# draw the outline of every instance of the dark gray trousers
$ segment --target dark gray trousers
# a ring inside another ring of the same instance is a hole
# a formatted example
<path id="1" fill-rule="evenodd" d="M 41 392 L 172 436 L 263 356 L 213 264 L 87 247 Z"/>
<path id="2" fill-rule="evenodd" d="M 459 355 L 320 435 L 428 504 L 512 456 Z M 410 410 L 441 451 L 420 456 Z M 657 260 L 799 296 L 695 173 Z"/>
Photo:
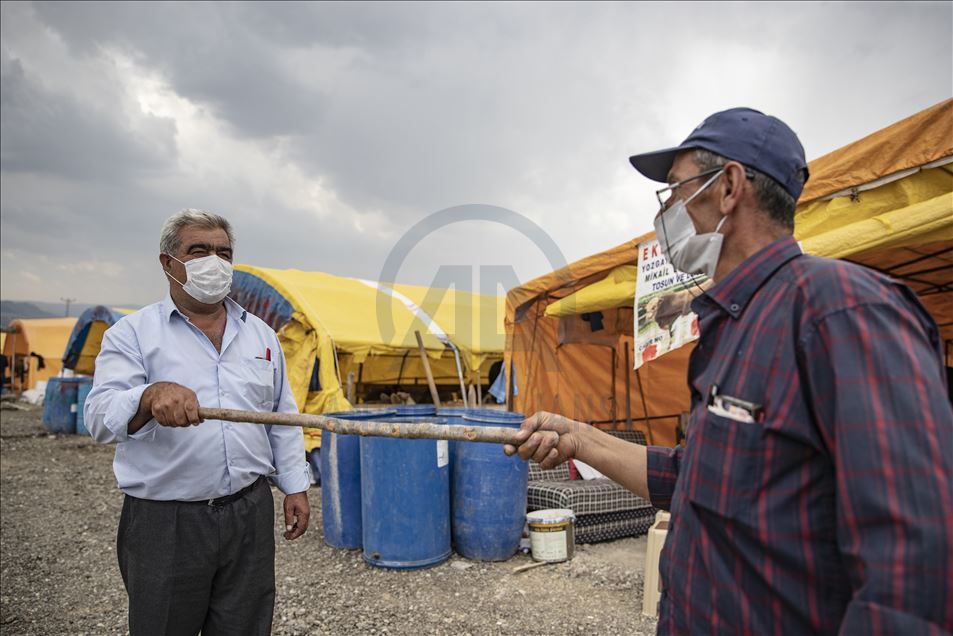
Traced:
<path id="1" fill-rule="evenodd" d="M 273 496 L 266 479 L 262 478 L 243 498 L 219 507 L 199 503 L 161 502 L 125 496 L 118 533 L 117 552 L 121 574 L 129 597 L 129 627 L 131 636 L 217 634 L 267 635 L 271 632 L 275 594 L 274 557 L 275 553 Z"/>

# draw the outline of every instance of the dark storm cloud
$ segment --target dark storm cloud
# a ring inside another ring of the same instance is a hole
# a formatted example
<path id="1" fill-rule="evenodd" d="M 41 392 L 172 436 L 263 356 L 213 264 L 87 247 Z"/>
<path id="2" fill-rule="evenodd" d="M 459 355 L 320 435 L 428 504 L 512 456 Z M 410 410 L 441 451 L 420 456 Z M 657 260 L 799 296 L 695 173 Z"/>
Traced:
<path id="1" fill-rule="evenodd" d="M 950 3 L 753 4 L 749 3 L 3 3 L 1 234 L 4 288 L 9 290 L 22 273 L 59 284 L 69 266 L 113 272 L 110 284 L 128 291 L 108 296 L 149 301 L 163 286 L 153 267 L 158 229 L 165 217 L 181 207 L 204 207 L 230 216 L 239 232 L 238 259 L 267 266 L 317 269 L 350 276 L 374 277 L 401 231 L 435 210 L 466 203 L 490 203 L 530 215 L 575 259 L 620 242 L 651 227 L 652 186 L 627 167 L 627 155 L 679 142 L 708 113 L 742 103 L 778 115 L 796 129 L 812 158 L 953 95 Z M 548 267 L 533 246 L 505 229 L 461 224 L 422 244 L 404 270 L 410 282 L 429 283 L 435 266 L 478 254 L 542 272 Z M 83 274 L 72 281 L 95 302 L 96 279 Z"/>
<path id="2" fill-rule="evenodd" d="M 165 75 L 177 93 L 206 107 L 231 124 L 238 136 L 290 136 L 287 151 L 292 159 L 325 178 L 349 202 L 358 206 L 395 206 L 420 212 L 462 202 L 496 200 L 550 163 L 558 173 L 566 167 L 560 156 L 568 147 L 584 153 L 607 143 L 616 131 L 581 128 L 579 122 L 606 120 L 615 104 L 607 98 L 597 59 L 586 53 L 587 43 L 574 34 L 581 7 L 547 9 L 546 26 L 529 42 L 519 22 L 539 19 L 524 7 L 511 6 L 506 13 L 480 5 L 249 4 L 184 6 L 167 3 L 132 5 L 66 3 L 37 5 L 38 13 L 80 54 L 91 55 L 106 45 L 120 46 Z M 648 94 L 638 87 L 626 97 L 638 101 Z"/>
<path id="3" fill-rule="evenodd" d="M 285 155 L 313 175 L 321 175 L 344 200 L 357 207 L 390 207 L 394 215 L 409 218 L 440 207 L 471 201 L 506 201 L 511 192 L 527 190 L 543 175 L 551 194 L 557 197 L 565 184 L 578 179 L 597 189 L 607 180 L 606 163 L 623 160 L 627 151 L 615 148 L 620 139 L 649 140 L 668 127 L 660 117 L 691 105 L 665 102 L 673 87 L 691 87 L 699 76 L 724 75 L 725 107 L 732 104 L 733 85 L 763 86 L 766 103 L 779 97 L 789 111 L 829 113 L 838 106 L 826 100 L 816 74 L 846 59 L 860 60 L 859 70 L 833 81 L 866 83 L 886 72 L 897 82 L 895 69 L 922 62 L 909 43 L 917 28 L 935 31 L 942 50 L 942 20 L 911 23 L 908 6 L 867 4 L 859 11 L 836 5 L 814 6 L 689 3 L 634 5 L 521 5 L 365 3 L 105 4 L 37 4 L 37 11 L 77 52 L 91 54 L 105 46 L 120 46 L 165 75 L 173 89 L 231 124 L 237 136 L 285 138 Z M 766 75 L 745 75 L 724 63 L 724 50 L 744 46 L 752 58 L 776 54 L 784 66 L 809 68 L 813 78 L 782 67 Z M 878 50 L 889 53 L 873 74 L 863 62 Z M 937 12 L 930 5 L 913 5 L 914 11 Z M 720 95 L 698 95 L 699 101 L 720 100 Z M 628 123 L 623 130 L 601 122 Z M 708 113 L 699 110 L 691 126 Z"/>
<path id="4" fill-rule="evenodd" d="M 198 3 L 186 6 L 180 3 L 38 3 L 35 8 L 44 21 L 58 32 L 76 53 L 93 57 L 106 47 L 115 47 L 136 57 L 140 63 L 163 74 L 178 94 L 205 106 L 233 125 L 237 134 L 255 137 L 297 134 L 307 129 L 320 114 L 321 96 L 288 77 L 288 70 L 279 64 L 275 53 L 288 44 L 277 46 L 258 34 L 256 20 L 243 21 L 241 5 L 221 6 L 211 3 Z"/>
<path id="5" fill-rule="evenodd" d="M 121 112 L 90 108 L 68 93 L 51 90 L 43 86 L 40 78 L 28 75 L 19 60 L 9 58 L 4 54 L 0 63 L 0 104 L 4 113 L 0 125 L 0 159 L 3 171 L 47 173 L 78 179 L 124 179 L 170 168 L 175 152 L 175 123 L 171 120 L 146 116 L 141 130 L 133 130 L 126 126 Z"/>

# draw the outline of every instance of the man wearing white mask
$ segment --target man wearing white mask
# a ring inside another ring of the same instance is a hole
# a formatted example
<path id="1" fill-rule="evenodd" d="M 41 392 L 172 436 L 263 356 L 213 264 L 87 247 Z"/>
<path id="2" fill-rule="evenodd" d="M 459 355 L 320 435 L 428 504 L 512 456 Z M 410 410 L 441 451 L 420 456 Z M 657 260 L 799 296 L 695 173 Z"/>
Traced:
<path id="1" fill-rule="evenodd" d="M 117 541 L 117 556 L 129 599 L 130 634 L 270 634 L 274 603 L 274 507 L 269 480 L 284 493 L 285 539 L 298 539 L 308 528 L 310 510 L 306 492 L 310 484 L 300 430 L 200 419 L 198 406 L 264 411 L 297 412 L 280 346 L 273 330 L 226 296 L 231 288 L 233 236 L 229 223 L 221 216 L 188 208 L 168 218 L 161 231 L 159 260 L 170 286 L 167 298 L 119 321 L 105 333 L 85 411 L 87 427 L 99 443 L 117 443 L 114 472 L 125 497 Z"/>
<path id="2" fill-rule="evenodd" d="M 662 586 L 658 628 L 659 634 L 936 634 L 953 632 L 953 412 L 947 395 L 937 326 L 908 288 L 878 273 L 847 262 L 804 255 L 792 235 L 795 207 L 808 173 L 803 149 L 794 132 L 780 120 L 745 107 L 712 114 L 676 148 L 632 156 L 631 164 L 646 177 L 669 184 L 657 192 L 660 208 L 654 222 L 660 245 L 676 270 L 713 277 L 714 285 L 698 292 L 690 307 L 699 317 L 700 337 L 687 369 L 692 404 L 685 445 L 672 448 L 632 445 L 589 426 L 548 412 L 528 418 L 509 452 L 538 461 L 546 469 L 574 456 L 673 514 L 660 564 Z"/>

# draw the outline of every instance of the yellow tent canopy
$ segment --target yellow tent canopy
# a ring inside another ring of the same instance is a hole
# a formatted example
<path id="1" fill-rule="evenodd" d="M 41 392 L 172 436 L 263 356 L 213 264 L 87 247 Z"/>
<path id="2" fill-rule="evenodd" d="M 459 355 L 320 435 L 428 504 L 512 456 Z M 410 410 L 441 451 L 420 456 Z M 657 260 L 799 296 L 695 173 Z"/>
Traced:
<path id="1" fill-rule="evenodd" d="M 547 316 L 555 317 L 594 312 L 609 308 L 625 306 L 633 301 L 636 289 L 637 265 L 619 265 L 610 272 L 608 276 L 597 282 L 582 288 L 574 294 L 558 300 L 547 306 L 545 312 Z"/>
<path id="2" fill-rule="evenodd" d="M 499 359 L 505 345 L 505 330 L 503 324 L 505 312 L 505 297 L 481 295 L 452 289 L 427 288 L 409 285 L 395 284 L 392 288 L 417 306 L 441 328 L 449 339 L 464 355 L 467 369 L 480 369 L 489 358 Z"/>
<path id="3" fill-rule="evenodd" d="M 37 382 L 46 380 L 50 377 L 58 375 L 62 367 L 61 359 L 72 329 L 78 318 L 72 317 L 64 318 L 24 319 L 10 321 L 10 332 L 4 342 L 3 353 L 13 365 L 11 375 L 14 379 L 12 386 L 15 390 L 23 390 L 35 388 Z M 22 360 L 28 360 L 28 365 L 22 378 L 18 372 Z M 39 369 L 39 358 L 30 354 L 36 354 L 43 358 L 44 368 Z"/>
<path id="4" fill-rule="evenodd" d="M 461 352 L 461 369 L 470 382 L 488 383 L 489 362 L 501 359 L 504 342 L 502 298 L 406 285 L 388 285 L 324 273 L 274 269 L 237 264 L 231 295 L 236 301 L 276 329 L 288 363 L 290 383 L 300 410 L 312 414 L 352 408 L 344 394 L 347 383 L 363 388 L 369 385 L 401 386 L 426 384 L 425 373 L 419 355 L 415 331 L 420 331 L 437 383 L 459 389 L 456 361 L 445 343 L 451 344 Z M 310 450 L 318 441 L 305 440 Z"/>

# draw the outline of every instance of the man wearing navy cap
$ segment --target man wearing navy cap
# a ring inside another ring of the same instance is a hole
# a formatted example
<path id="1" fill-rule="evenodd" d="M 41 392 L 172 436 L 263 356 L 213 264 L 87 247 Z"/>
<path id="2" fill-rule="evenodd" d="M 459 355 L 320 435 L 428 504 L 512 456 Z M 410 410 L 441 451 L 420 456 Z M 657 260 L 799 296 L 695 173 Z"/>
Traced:
<path id="1" fill-rule="evenodd" d="M 660 246 L 676 270 L 711 276 L 714 284 L 691 301 L 699 320 L 700 340 L 691 355 L 688 374 L 692 405 L 685 447 L 640 447 L 552 413 L 538 413 L 525 421 L 518 444 L 505 449 L 549 468 L 574 456 L 673 514 L 660 565 L 663 588 L 658 633 L 935 634 L 953 631 L 953 412 L 947 399 L 938 330 L 911 290 L 883 275 L 847 262 L 804 255 L 793 237 L 795 203 L 809 174 L 802 147 L 793 131 L 780 120 L 751 109 L 736 108 L 711 115 L 677 147 L 630 157 L 631 165 L 648 178 L 669 184 L 657 191 L 660 208 L 654 222 Z"/>

